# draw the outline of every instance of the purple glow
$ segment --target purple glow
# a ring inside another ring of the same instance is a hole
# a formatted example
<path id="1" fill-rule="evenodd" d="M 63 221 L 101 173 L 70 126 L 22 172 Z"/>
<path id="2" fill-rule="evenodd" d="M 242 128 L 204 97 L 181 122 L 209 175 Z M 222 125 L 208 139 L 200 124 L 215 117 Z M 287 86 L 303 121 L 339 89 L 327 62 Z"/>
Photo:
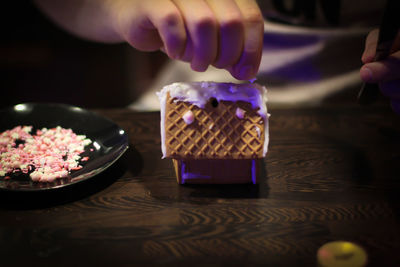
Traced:
<path id="1" fill-rule="evenodd" d="M 252 180 L 253 184 L 256 184 L 256 177 L 257 175 L 256 170 L 257 172 L 256 167 L 256 160 L 253 159 L 251 162 L 252 166 L 251 165 L 251 170 Z"/>
<path id="2" fill-rule="evenodd" d="M 182 162 L 181 160 L 181 171 L 182 183 L 186 183 L 184 182 L 188 179 L 209 179 L 212 177 L 208 175 L 204 175 L 199 173 L 195 173 L 187 172 L 186 169 L 186 165 L 183 160 Z"/>
<path id="3" fill-rule="evenodd" d="M 321 38 L 317 36 L 308 35 L 308 36 L 304 35 L 292 34 L 274 33 L 268 32 L 264 34 L 263 49 L 275 49 L 279 50 L 295 48 L 303 47 L 312 45 L 316 44 L 320 42 Z"/>
<path id="4" fill-rule="evenodd" d="M 322 76 L 320 71 L 318 70 L 317 66 L 313 65 L 313 64 L 310 58 L 306 58 L 306 59 L 296 62 L 287 65 L 270 72 L 268 74 L 273 76 L 275 80 L 276 79 L 280 79 L 284 81 L 308 82 L 321 80 Z"/>
<path id="5" fill-rule="evenodd" d="M 190 160 L 189 161 L 179 160 L 180 184 L 191 183 L 202 183 L 225 184 L 248 183 L 257 184 L 257 175 L 258 175 L 256 159 L 236 160 L 238 159 L 224 160 Z"/>

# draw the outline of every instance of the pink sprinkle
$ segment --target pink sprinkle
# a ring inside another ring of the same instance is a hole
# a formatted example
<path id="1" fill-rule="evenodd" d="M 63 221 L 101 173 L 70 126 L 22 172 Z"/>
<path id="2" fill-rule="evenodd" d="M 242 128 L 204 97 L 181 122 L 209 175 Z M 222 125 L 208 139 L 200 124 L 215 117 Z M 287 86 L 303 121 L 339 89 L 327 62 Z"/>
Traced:
<path id="1" fill-rule="evenodd" d="M 71 170 L 78 170 L 82 169 L 82 166 L 79 165 L 79 166 L 71 168 Z"/>
<path id="2" fill-rule="evenodd" d="M 88 161 L 89 159 L 89 157 L 85 156 L 87 157 L 84 157 L 80 160 L 83 161 Z"/>
<path id="3" fill-rule="evenodd" d="M 194 115 L 192 111 L 190 110 L 188 110 L 183 116 L 183 120 L 184 120 L 186 124 L 190 124 L 193 123 L 194 119 Z"/>
<path id="4" fill-rule="evenodd" d="M 245 110 L 242 109 L 238 107 L 236 110 L 236 115 L 239 119 L 243 119 L 245 115 Z"/>
<path id="5" fill-rule="evenodd" d="M 21 172 L 30 174 L 32 181 L 47 182 L 52 182 L 56 179 L 66 177 L 71 171 L 83 168 L 78 164 L 79 156 L 84 151 L 84 147 L 92 142 L 84 136 L 77 135 L 70 129 L 65 129 L 61 127 L 57 127 L 49 129 L 45 128 L 36 131 L 36 135 L 31 135 L 32 126 L 17 126 L 0 134 L 0 150 L 1 154 L 0 161 L 0 168 L 2 175 Z M 12 179 L 8 175 L 3 179 Z M 23 142 L 16 146 L 18 140 Z M 82 158 L 87 161 L 89 157 Z"/>

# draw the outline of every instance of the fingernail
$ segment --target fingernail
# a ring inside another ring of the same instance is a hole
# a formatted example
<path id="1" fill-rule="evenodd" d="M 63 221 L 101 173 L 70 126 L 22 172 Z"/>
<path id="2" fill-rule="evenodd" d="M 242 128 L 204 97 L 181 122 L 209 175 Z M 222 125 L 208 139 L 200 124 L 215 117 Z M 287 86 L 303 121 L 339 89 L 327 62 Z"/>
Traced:
<path id="1" fill-rule="evenodd" d="M 373 77 L 372 76 L 372 72 L 369 68 L 365 67 L 366 68 L 362 68 L 360 72 L 360 75 L 363 81 L 367 82 L 371 81 Z"/>
<path id="2" fill-rule="evenodd" d="M 374 55 L 368 54 L 369 53 L 364 53 L 362 56 L 361 60 L 364 64 L 372 62 L 374 58 Z"/>
<path id="3" fill-rule="evenodd" d="M 245 66 L 241 68 L 240 67 L 239 75 L 241 79 L 246 79 L 253 78 L 250 76 L 254 75 L 253 72 L 253 67 L 249 65 L 248 65 L 246 66 Z"/>
<path id="4" fill-rule="evenodd" d="M 208 65 L 200 64 L 195 64 L 192 60 L 191 66 L 192 70 L 199 72 L 204 72 L 208 69 Z"/>

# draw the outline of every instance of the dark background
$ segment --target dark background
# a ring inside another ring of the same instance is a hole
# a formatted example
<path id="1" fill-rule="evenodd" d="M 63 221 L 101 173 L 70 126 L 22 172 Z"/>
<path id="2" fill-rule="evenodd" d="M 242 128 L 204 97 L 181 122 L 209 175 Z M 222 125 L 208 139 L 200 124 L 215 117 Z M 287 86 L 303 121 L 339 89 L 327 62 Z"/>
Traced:
<path id="1" fill-rule="evenodd" d="M 55 25 L 30 1 L 6 1 L 2 3 L 0 21 L 1 37 L 0 48 L 0 84 L 1 96 L 0 107 L 3 107 L 24 102 L 49 102 L 66 103 L 89 108 L 103 108 L 122 107 L 132 102 L 149 83 L 167 57 L 160 52 L 143 53 L 125 44 L 104 44 L 83 40 L 68 33 Z"/>

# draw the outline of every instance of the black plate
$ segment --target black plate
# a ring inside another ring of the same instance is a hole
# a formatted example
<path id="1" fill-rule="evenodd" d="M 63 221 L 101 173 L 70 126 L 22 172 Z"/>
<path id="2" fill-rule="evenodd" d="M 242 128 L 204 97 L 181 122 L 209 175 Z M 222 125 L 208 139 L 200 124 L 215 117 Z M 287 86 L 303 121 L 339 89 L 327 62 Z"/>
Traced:
<path id="1" fill-rule="evenodd" d="M 33 125 L 33 134 L 36 129 L 47 128 L 52 128 L 58 126 L 65 128 L 71 128 L 76 134 L 85 135 L 92 140 L 92 144 L 85 147 L 85 152 L 81 154 L 82 157 L 89 156 L 89 161 L 80 163 L 84 168 L 70 173 L 69 177 L 61 179 L 57 179 L 53 183 L 32 182 L 27 174 L 12 175 L 11 179 L 6 179 L 0 176 L 0 189 L 16 191 L 39 191 L 59 188 L 74 184 L 92 177 L 103 171 L 114 163 L 128 148 L 128 137 L 124 130 L 111 121 L 92 112 L 78 107 L 62 104 L 52 104 L 26 103 L 17 105 L 1 110 L 0 111 L 0 130 L 1 132 L 19 125 Z"/>

